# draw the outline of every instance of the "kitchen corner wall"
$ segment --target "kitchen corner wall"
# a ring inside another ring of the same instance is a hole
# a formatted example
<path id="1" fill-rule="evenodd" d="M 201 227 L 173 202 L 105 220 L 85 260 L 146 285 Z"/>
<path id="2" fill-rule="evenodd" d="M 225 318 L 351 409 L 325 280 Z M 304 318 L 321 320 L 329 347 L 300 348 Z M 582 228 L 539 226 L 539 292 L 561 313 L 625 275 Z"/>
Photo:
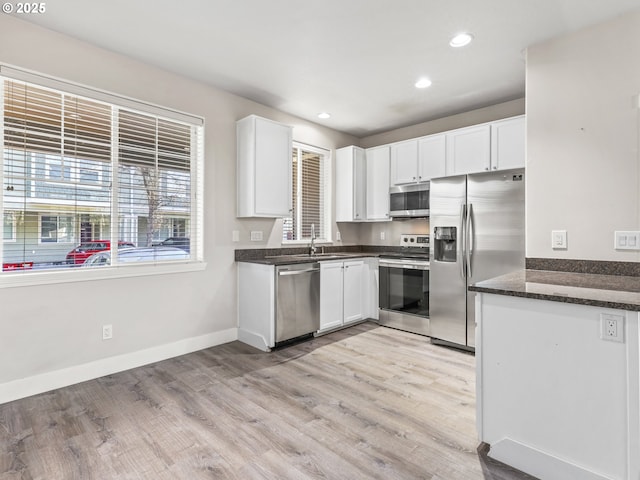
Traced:
<path id="1" fill-rule="evenodd" d="M 640 91 L 640 11 L 529 48 L 527 54 L 527 95 L 526 100 L 527 122 L 527 257 L 628 261 L 640 261 L 640 253 L 614 250 L 614 230 L 640 230 L 640 156 L 639 152 L 640 114 L 638 95 Z M 551 230 L 567 230 L 568 249 L 554 251 L 551 246 Z"/>

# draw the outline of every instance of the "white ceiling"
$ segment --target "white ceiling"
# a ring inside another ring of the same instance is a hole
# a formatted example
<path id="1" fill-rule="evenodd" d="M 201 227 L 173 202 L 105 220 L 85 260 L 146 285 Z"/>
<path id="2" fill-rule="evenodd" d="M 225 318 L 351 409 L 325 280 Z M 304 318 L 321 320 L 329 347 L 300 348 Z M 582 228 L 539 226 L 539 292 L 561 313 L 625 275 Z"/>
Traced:
<path id="1" fill-rule="evenodd" d="M 525 96 L 525 47 L 639 8 L 637 0 L 319 0 L 57 0 L 46 3 L 47 13 L 18 17 L 201 81 L 286 112 L 360 137 Z M 472 32 L 476 41 L 461 49 L 453 49 L 447 44 L 452 35 L 462 31 Z M 434 84 L 420 91 L 413 86 L 420 76 L 428 76 Z M 317 112 L 331 112 L 330 120 L 318 120 Z"/>

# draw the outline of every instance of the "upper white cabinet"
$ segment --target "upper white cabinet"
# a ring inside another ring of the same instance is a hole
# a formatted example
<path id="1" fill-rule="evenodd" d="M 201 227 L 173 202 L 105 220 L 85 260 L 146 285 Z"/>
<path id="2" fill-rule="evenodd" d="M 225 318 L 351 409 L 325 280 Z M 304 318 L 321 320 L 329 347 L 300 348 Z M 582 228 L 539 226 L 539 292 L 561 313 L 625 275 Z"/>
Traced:
<path id="1" fill-rule="evenodd" d="M 525 115 L 471 127 L 459 129 L 447 132 L 446 175 L 453 175 L 482 172 L 492 170 L 502 170 L 525 167 Z"/>
<path id="2" fill-rule="evenodd" d="M 490 165 L 491 155 L 490 151 L 491 143 L 491 128 L 489 124 L 485 124 L 477 126 L 463 128 L 447 132 L 446 137 L 446 176 L 480 172 L 490 170 Z"/>
<path id="3" fill-rule="evenodd" d="M 237 217 L 286 217 L 290 215 L 292 206 L 291 183 L 292 139 L 292 127 L 253 115 L 237 121 Z"/>
<path id="4" fill-rule="evenodd" d="M 366 149 L 366 219 L 372 221 L 389 220 L 389 184 L 390 162 L 390 150 L 388 146 L 377 147 Z"/>
<path id="5" fill-rule="evenodd" d="M 336 222 L 363 221 L 366 219 L 366 207 L 365 203 L 366 199 L 366 176 L 365 153 L 364 149 L 354 146 L 348 146 L 336 150 L 336 167 L 335 177 L 336 199 Z"/>
<path id="6" fill-rule="evenodd" d="M 418 174 L 420 181 L 428 181 L 434 178 L 441 177 L 446 175 L 446 134 L 437 134 L 424 137 L 418 139 Z"/>
<path id="7" fill-rule="evenodd" d="M 391 150 L 390 185 L 394 186 L 428 181 L 432 178 L 446 175 L 445 167 L 446 157 L 446 138 L 444 134 L 437 134 L 397 143 L 390 146 Z"/>
<path id="8" fill-rule="evenodd" d="M 492 170 L 501 170 L 525 167 L 525 154 L 526 150 L 525 139 L 526 134 L 525 129 L 525 115 L 494 122 L 491 125 L 491 166 Z"/>
<path id="9" fill-rule="evenodd" d="M 390 149 L 391 160 L 390 175 L 390 185 L 399 185 L 419 182 L 418 165 L 418 143 L 417 139 L 413 139 L 407 141 L 391 144 Z"/>

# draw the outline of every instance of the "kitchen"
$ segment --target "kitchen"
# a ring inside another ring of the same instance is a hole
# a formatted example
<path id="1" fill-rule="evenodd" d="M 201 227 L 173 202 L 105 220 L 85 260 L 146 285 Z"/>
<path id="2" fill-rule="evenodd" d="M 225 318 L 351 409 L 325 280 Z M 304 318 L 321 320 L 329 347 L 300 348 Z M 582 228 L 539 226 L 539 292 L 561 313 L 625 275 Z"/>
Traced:
<path id="1" fill-rule="evenodd" d="M 537 258 L 570 258 L 638 262 L 638 252 L 613 250 L 613 231 L 638 229 L 637 108 L 632 108 L 632 97 L 638 93 L 638 15 L 634 14 L 533 47 L 527 54 L 527 97 L 430 122 L 366 138 L 359 145 L 364 148 L 517 115 L 527 112 L 527 256 Z M 16 319 L 15 326 L 6 326 L 10 345 L 3 345 L 2 382 L 6 399 L 20 386 L 28 393 L 32 391 L 19 381 L 28 377 L 52 385 L 78 378 L 74 368 L 98 361 L 91 373 L 95 376 L 136 364 L 128 355 L 143 351 L 152 362 L 165 352 L 153 352 L 159 345 L 172 344 L 175 353 L 235 340 L 235 281 L 234 245 L 230 232 L 239 229 L 245 247 L 257 246 L 248 239 L 251 231 L 265 231 L 265 239 L 257 245 L 267 248 L 280 246 L 281 228 L 271 220 L 236 221 L 233 212 L 224 215 L 210 211 L 205 220 L 209 269 L 178 277 L 181 285 L 167 289 L 159 279 L 152 277 L 125 281 L 121 286 L 103 280 L 103 284 L 116 298 L 136 290 L 139 299 L 129 309 L 117 303 L 95 313 L 95 319 L 77 318 L 64 309 L 47 313 L 47 320 L 41 322 L 43 307 L 72 297 L 62 285 L 2 289 L 3 319 Z M 243 100 L 161 70 L 8 17 L 2 19 L 2 34 L 13 40 L 2 43 L 2 61 L 24 67 L 166 105 L 166 90 L 178 91 L 171 101 L 176 109 L 205 112 L 216 133 L 207 135 L 215 167 L 208 168 L 206 189 L 209 201 L 218 206 L 232 204 L 236 189 L 228 184 L 235 172 L 235 121 L 253 113 L 297 126 L 306 143 L 334 148 L 357 143 L 354 137 L 329 131 L 248 100 Z M 342 244 L 379 244 L 381 231 L 387 235 L 383 243 L 389 245 L 402 234 L 422 234 L 412 221 L 341 226 Z M 130 318 L 132 308 L 137 322 L 115 322 L 115 341 L 107 346 L 90 334 L 114 318 Z M 73 300 L 83 312 L 100 300 L 89 284 L 74 284 Z M 550 231 L 567 230 L 569 248 L 560 251 L 551 248 Z M 69 53 L 47 56 L 42 50 L 42 44 L 62 52 L 72 52 L 92 66 L 92 72 L 67 58 Z M 123 82 L 131 70 L 136 73 L 145 85 Z M 168 320 L 186 312 L 192 320 L 179 325 Z M 121 361 L 107 368 L 99 362 L 114 357 Z M 158 318 L 167 319 L 164 329 L 152 328 Z M 54 382 L 47 373 L 67 371 Z M 180 298 L 181 312 L 167 301 Z M 217 117 L 219 110 L 227 113 L 227 117 Z"/>

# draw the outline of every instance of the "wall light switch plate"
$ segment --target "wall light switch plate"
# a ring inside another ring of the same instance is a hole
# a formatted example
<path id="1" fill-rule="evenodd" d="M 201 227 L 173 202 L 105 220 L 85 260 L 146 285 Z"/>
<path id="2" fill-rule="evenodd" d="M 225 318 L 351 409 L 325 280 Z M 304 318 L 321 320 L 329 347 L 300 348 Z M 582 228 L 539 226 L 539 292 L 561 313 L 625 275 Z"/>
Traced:
<path id="1" fill-rule="evenodd" d="M 250 236 L 250 240 L 253 241 L 262 241 L 263 239 L 263 232 L 261 231 L 251 231 Z"/>
<path id="2" fill-rule="evenodd" d="M 614 249 L 619 250 L 640 250 L 640 231 L 614 231 Z"/>
<path id="3" fill-rule="evenodd" d="M 237 230 L 233 230 L 232 233 L 232 242 L 239 242 L 240 240 L 240 232 Z"/>
<path id="4" fill-rule="evenodd" d="M 551 232 L 552 249 L 567 249 L 567 230 L 555 230 Z"/>

